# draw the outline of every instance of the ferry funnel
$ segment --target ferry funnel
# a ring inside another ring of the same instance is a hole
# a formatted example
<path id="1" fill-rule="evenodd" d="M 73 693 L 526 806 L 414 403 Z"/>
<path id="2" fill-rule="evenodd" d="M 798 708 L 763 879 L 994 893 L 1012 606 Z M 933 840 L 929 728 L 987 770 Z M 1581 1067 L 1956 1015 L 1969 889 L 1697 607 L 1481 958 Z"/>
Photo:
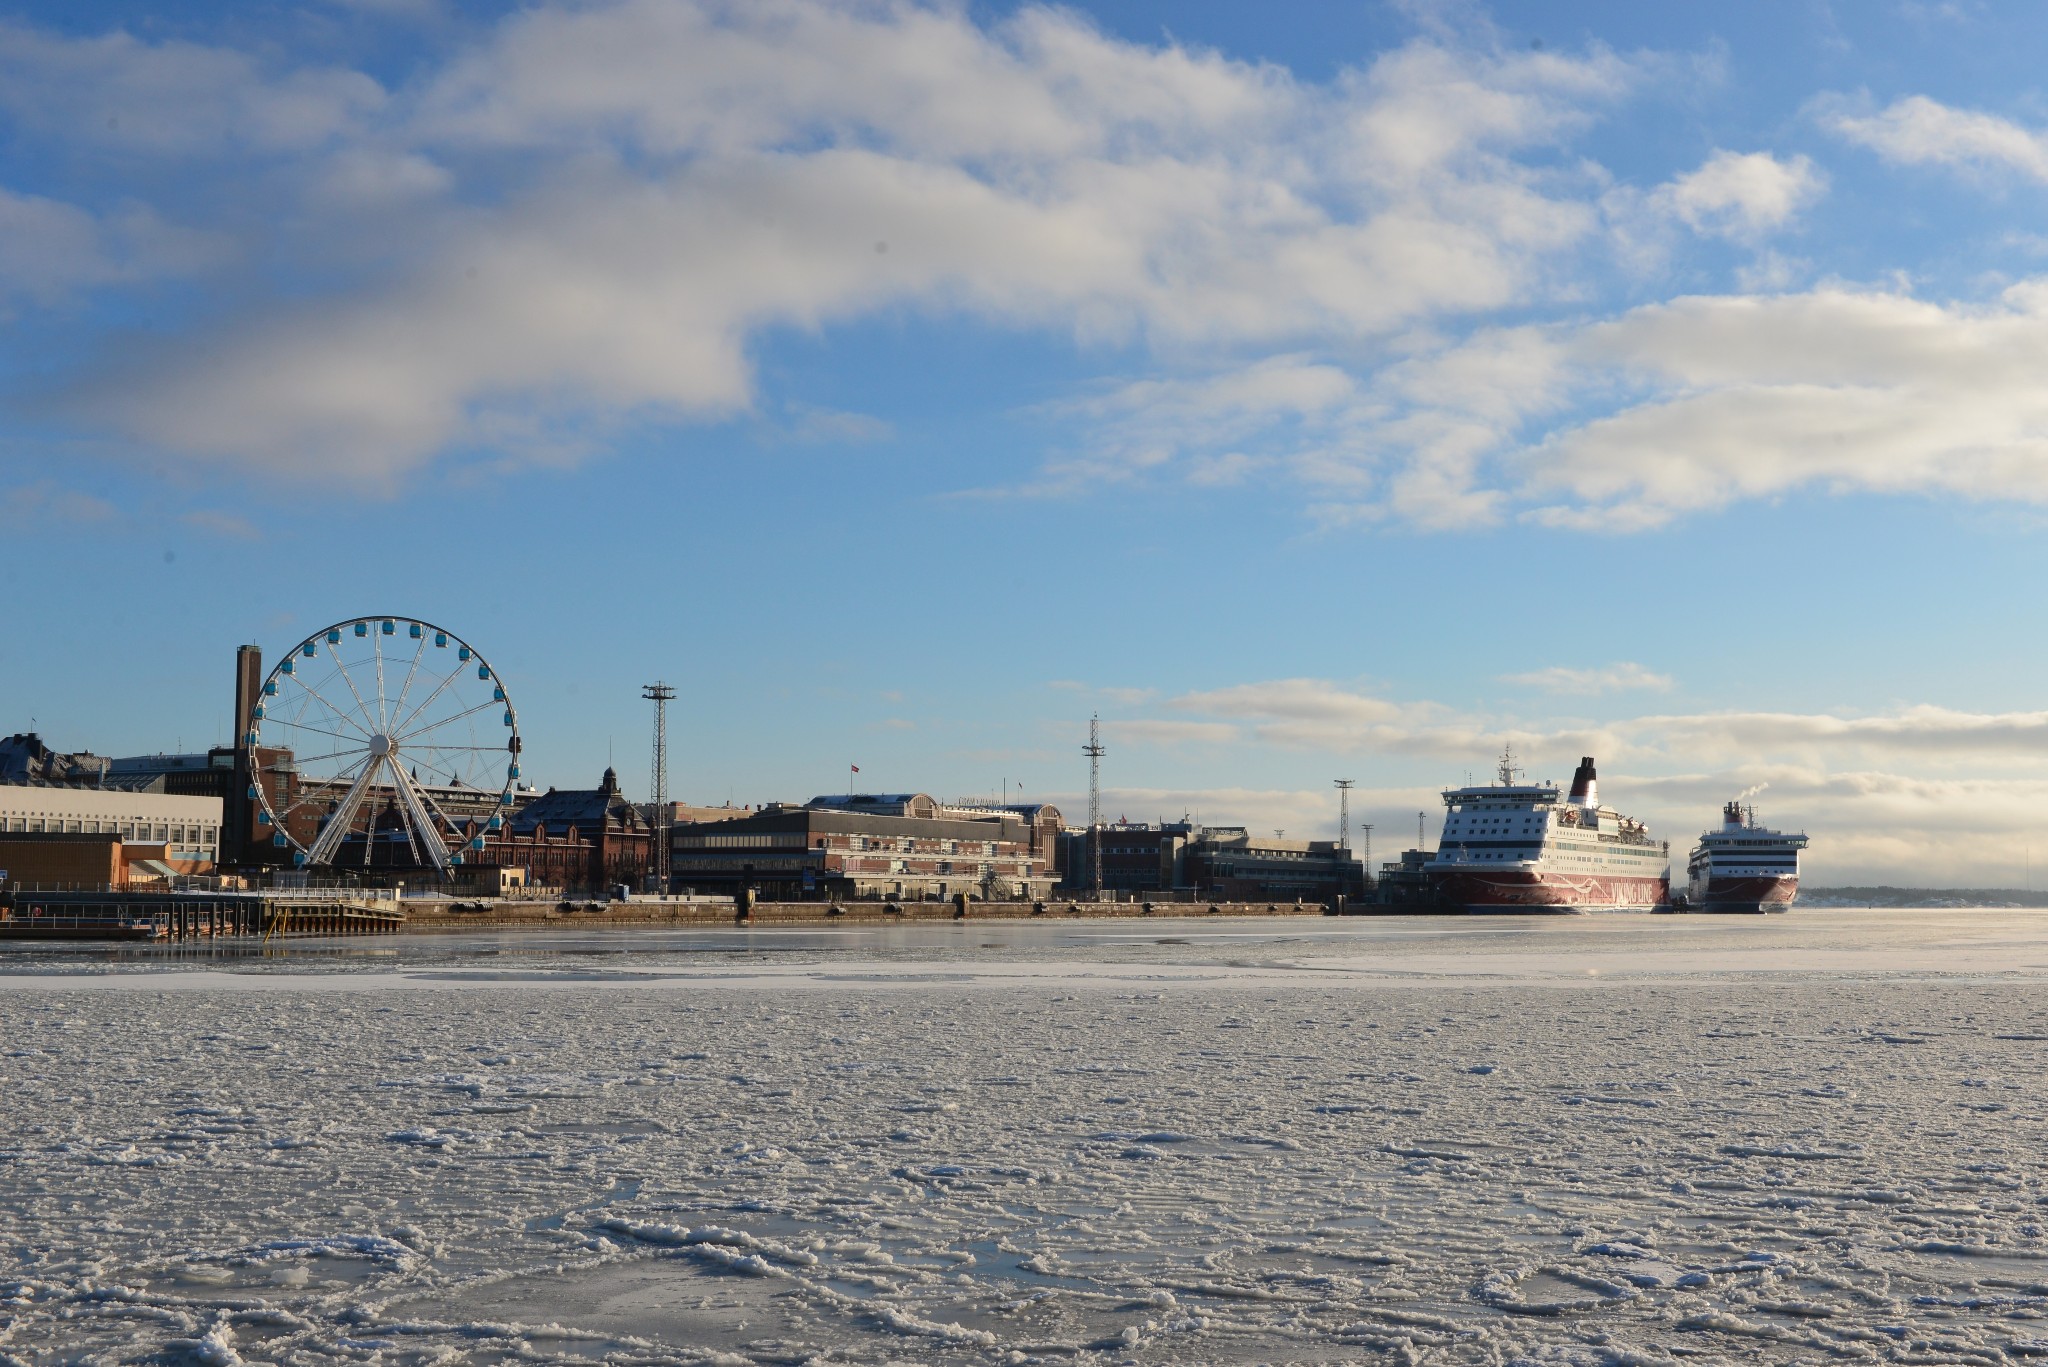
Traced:
<path id="1" fill-rule="evenodd" d="M 1590 811 L 1598 809 L 1597 780 L 1594 758 L 1588 755 L 1582 758 L 1573 778 L 1568 800 L 1574 805 Z"/>

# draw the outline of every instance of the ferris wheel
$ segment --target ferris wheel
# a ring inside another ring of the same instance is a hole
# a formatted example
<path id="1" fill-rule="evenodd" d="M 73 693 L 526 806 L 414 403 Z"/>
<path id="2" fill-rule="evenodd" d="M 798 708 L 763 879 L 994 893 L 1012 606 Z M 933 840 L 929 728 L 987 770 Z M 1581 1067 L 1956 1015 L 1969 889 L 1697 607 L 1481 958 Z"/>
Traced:
<path id="1" fill-rule="evenodd" d="M 259 804 L 258 828 L 298 866 L 412 868 L 445 871 L 485 848 L 488 836 L 501 831 L 515 801 L 521 747 L 516 712 L 497 673 L 475 648 L 444 628 L 402 616 L 373 616 L 336 623 L 296 644 L 266 676 L 242 742 L 251 778 L 248 796 Z"/>

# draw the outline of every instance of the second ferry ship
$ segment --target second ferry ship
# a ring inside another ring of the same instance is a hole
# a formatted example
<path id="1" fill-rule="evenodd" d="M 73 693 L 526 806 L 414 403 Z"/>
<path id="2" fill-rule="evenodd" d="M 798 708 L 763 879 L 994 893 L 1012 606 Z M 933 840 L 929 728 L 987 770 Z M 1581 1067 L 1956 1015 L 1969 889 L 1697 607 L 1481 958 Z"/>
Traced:
<path id="1" fill-rule="evenodd" d="M 1584 757 L 1562 802 L 1556 785 L 1520 782 L 1511 752 L 1502 754 L 1496 783 L 1447 790 L 1442 795 L 1447 811 L 1438 851 L 1423 865 L 1428 884 L 1438 903 L 1469 912 L 1529 912 L 1654 911 L 1669 904 L 1669 843 L 1651 839 L 1644 824 L 1599 804 L 1594 760 Z"/>
<path id="2" fill-rule="evenodd" d="M 1804 832 L 1784 832 L 1757 826 L 1753 807 L 1745 808 L 1739 799 L 1725 804 L 1721 828 L 1705 832 L 1689 858 L 1687 900 L 1691 909 L 1704 912 L 1766 913 L 1788 911 L 1798 893 L 1801 852 L 1809 842 Z"/>

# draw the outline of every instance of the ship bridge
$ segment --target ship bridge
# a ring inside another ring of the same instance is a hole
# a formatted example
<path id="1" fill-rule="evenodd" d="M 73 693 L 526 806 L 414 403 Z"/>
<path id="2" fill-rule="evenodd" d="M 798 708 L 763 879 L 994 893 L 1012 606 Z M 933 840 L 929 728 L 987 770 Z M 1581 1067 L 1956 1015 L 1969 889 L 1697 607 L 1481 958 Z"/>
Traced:
<path id="1" fill-rule="evenodd" d="M 1443 790 L 1442 797 L 1447 808 L 1455 809 L 1470 805 L 1489 803 L 1520 807 L 1553 805 L 1558 801 L 1559 789 L 1553 784 L 1490 784 Z"/>

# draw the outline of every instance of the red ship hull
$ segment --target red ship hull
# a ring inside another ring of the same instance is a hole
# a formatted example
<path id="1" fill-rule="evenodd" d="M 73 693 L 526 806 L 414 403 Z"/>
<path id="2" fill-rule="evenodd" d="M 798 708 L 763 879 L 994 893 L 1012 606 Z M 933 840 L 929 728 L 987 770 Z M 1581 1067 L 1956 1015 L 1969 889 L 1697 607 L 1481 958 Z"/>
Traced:
<path id="1" fill-rule="evenodd" d="M 1754 914 L 1788 911 L 1798 893 L 1798 876 L 1767 876 L 1710 877 L 1697 910 L 1708 913 Z"/>
<path id="2" fill-rule="evenodd" d="M 1441 904 L 1470 913 L 1574 914 L 1597 911 L 1657 911 L 1669 906 L 1669 883 L 1667 877 L 1566 874 L 1552 872 L 1459 870 L 1428 873 L 1429 884 Z"/>

